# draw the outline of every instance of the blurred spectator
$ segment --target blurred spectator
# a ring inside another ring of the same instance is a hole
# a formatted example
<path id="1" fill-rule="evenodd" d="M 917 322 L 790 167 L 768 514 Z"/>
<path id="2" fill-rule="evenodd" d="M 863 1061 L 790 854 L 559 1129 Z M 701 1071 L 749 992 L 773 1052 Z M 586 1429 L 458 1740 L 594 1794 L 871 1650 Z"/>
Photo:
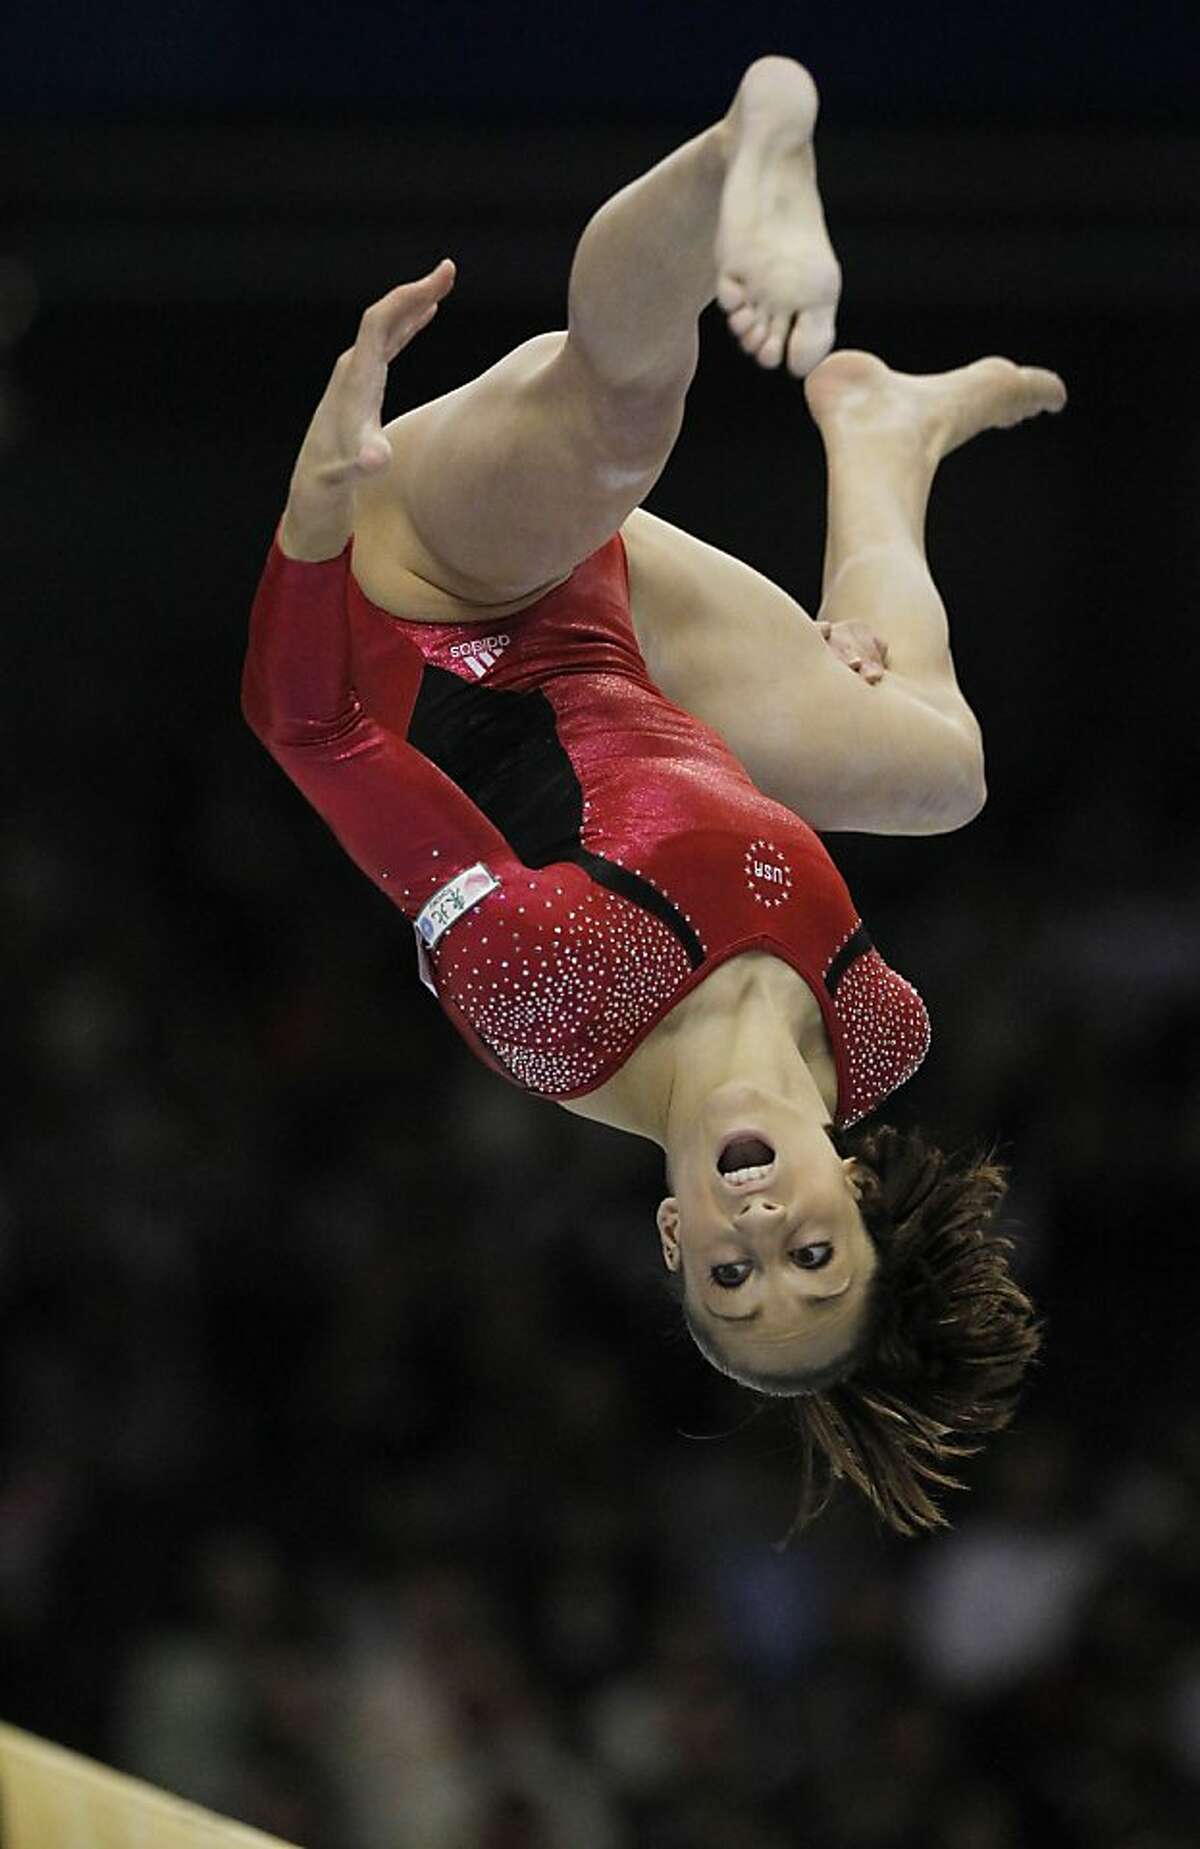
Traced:
<path id="1" fill-rule="evenodd" d="M 1071 1491 L 1071 1454 L 1068 1436 L 1059 1429 L 1027 1423 L 999 1442 L 993 1475 L 994 1499 L 991 1511 L 952 1536 L 938 1539 L 924 1550 L 916 1575 L 912 1610 L 913 1644 L 917 1659 L 930 1678 L 950 1695 L 988 1696 L 1016 1682 L 1061 1655 L 1074 1636 L 1083 1602 L 1105 1563 L 1100 1535 L 1080 1520 Z"/>

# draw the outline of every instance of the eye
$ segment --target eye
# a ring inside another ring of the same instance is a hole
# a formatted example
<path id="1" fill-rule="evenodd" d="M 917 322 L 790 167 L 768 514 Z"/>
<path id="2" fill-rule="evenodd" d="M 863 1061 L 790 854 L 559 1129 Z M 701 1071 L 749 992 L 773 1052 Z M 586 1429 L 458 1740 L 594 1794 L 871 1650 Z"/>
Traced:
<path id="1" fill-rule="evenodd" d="M 832 1243 L 825 1241 L 820 1241 L 793 1249 L 790 1255 L 795 1263 L 802 1268 L 814 1270 L 825 1267 L 831 1260 L 833 1253 Z"/>
<path id="2" fill-rule="evenodd" d="M 735 1289 L 741 1285 L 752 1270 L 750 1261 L 733 1261 L 716 1265 L 710 1268 L 710 1278 L 721 1289 Z"/>

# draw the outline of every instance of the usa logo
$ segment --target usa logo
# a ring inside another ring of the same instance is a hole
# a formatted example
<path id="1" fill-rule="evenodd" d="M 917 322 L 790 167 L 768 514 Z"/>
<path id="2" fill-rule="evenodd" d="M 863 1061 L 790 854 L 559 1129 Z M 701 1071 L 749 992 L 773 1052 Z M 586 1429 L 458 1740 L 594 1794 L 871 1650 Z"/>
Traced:
<path id="1" fill-rule="evenodd" d="M 745 871 L 747 888 L 756 902 L 768 908 L 776 908 L 784 904 L 791 894 L 793 885 L 792 871 L 786 858 L 773 842 L 761 838 L 752 842 L 745 855 Z"/>

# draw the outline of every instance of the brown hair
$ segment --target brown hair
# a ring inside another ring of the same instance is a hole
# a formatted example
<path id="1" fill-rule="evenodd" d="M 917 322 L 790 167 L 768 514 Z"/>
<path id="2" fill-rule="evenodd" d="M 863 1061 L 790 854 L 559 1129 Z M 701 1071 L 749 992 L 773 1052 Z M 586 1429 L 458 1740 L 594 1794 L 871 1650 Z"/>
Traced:
<path id="1" fill-rule="evenodd" d="M 1012 1242 L 991 1226 L 1007 1186 L 1006 1172 L 988 1151 L 952 1160 L 917 1131 L 882 1126 L 850 1137 L 828 1130 L 839 1155 L 855 1158 L 862 1220 L 879 1254 L 860 1335 L 843 1357 L 819 1370 L 783 1375 L 731 1367 L 716 1344 L 683 1311 L 694 1340 L 714 1366 L 757 1391 L 792 1398 L 801 1445 L 802 1489 L 796 1519 L 783 1544 L 823 1512 L 838 1481 L 849 1479 L 893 1530 L 907 1536 L 949 1525 L 931 1492 L 965 1487 L 946 1467 L 954 1460 L 978 1452 L 984 1435 L 1005 1427 L 1013 1415 L 1023 1376 L 1042 1343 L 1032 1303 L 1007 1271 Z"/>

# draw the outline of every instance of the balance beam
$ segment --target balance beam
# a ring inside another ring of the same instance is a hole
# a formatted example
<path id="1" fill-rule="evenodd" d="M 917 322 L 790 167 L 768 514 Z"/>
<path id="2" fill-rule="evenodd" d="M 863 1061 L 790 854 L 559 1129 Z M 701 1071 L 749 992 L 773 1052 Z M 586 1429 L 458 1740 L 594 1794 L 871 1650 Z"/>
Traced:
<path id="1" fill-rule="evenodd" d="M 0 1849 L 296 1849 L 254 1829 L 221 1818 L 200 1807 L 0 1723 Z"/>

